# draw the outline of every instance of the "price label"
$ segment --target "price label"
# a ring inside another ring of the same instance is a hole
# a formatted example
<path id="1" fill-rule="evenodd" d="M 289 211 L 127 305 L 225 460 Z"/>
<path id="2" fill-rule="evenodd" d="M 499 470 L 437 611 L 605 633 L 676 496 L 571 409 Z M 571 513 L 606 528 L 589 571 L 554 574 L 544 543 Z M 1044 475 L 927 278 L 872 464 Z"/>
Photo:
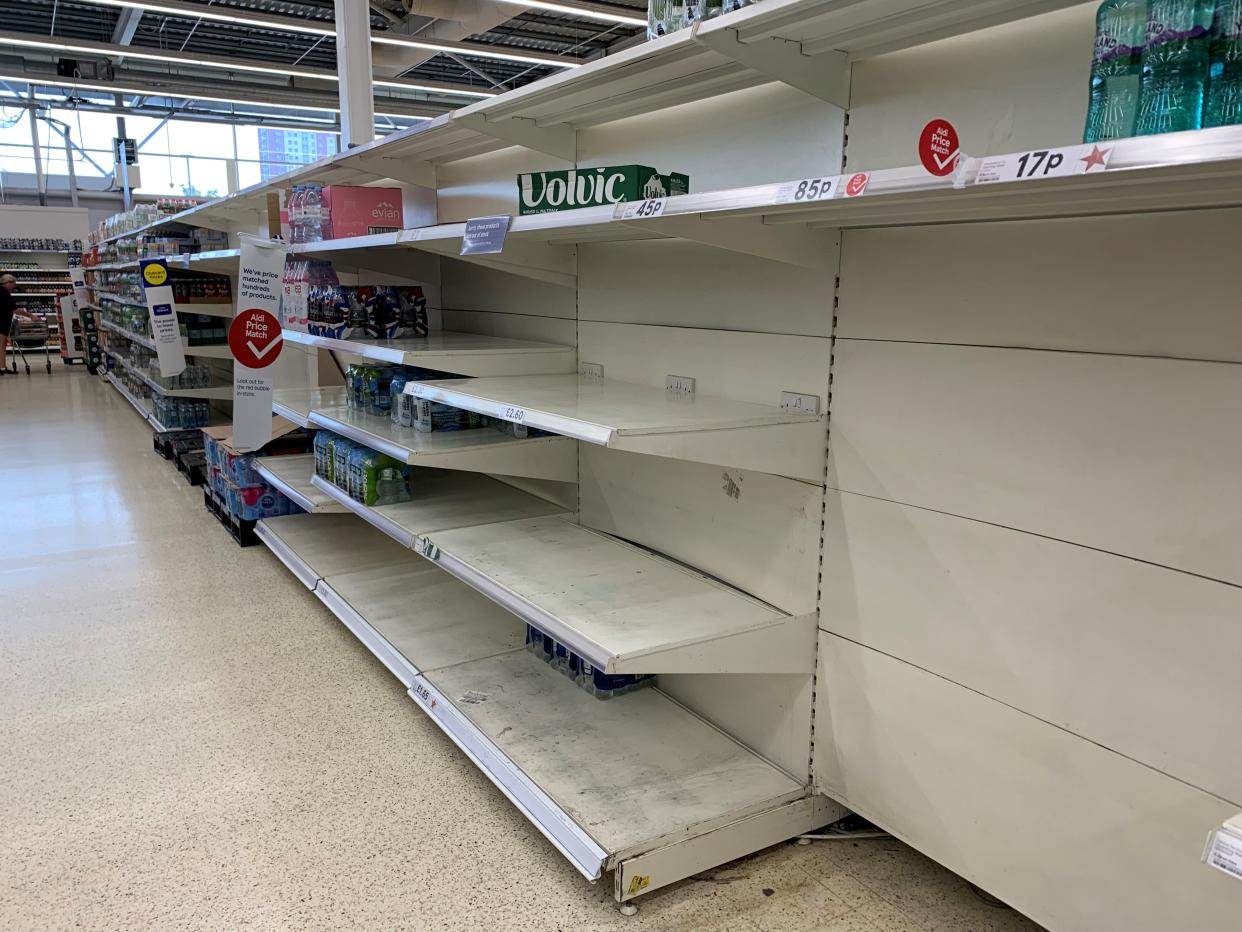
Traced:
<path id="1" fill-rule="evenodd" d="M 789 203 L 810 202 L 821 200 L 830 199 L 835 196 L 839 179 L 836 175 L 827 177 L 812 178 L 781 184 L 776 197 L 777 204 Z"/>
<path id="2" fill-rule="evenodd" d="M 504 419 L 516 423 L 524 423 L 526 417 L 526 413 L 523 409 L 515 407 L 506 407 L 502 415 Z"/>
<path id="3" fill-rule="evenodd" d="M 614 212 L 614 219 L 626 220 L 631 219 L 649 219 L 663 215 L 669 198 L 656 198 L 633 202 L 625 202 L 618 205 Z"/>
<path id="4" fill-rule="evenodd" d="M 1215 832 L 1210 840 L 1206 858 L 1206 863 L 1232 876 L 1236 879 L 1242 880 L 1242 838 L 1224 829 L 1220 829 Z"/>
<path id="5" fill-rule="evenodd" d="M 439 550 L 428 537 L 417 537 L 414 542 L 414 551 L 428 560 L 434 561 L 439 557 Z"/>
<path id="6" fill-rule="evenodd" d="M 413 690 L 416 696 L 425 703 L 431 704 L 431 692 L 426 686 L 416 681 L 413 686 Z"/>
<path id="7" fill-rule="evenodd" d="M 1069 176 L 1107 170 L 1113 146 L 1085 145 L 1022 152 L 983 158 L 974 183 L 979 184 Z"/>

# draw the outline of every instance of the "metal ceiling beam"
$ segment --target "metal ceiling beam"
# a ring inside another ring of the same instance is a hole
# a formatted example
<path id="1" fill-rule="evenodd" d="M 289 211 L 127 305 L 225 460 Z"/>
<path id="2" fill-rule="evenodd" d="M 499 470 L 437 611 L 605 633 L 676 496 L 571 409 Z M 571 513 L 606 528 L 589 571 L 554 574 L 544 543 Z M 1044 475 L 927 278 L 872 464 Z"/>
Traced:
<path id="1" fill-rule="evenodd" d="M 143 10 L 130 7 L 121 10 L 112 36 L 112 42 L 117 45 L 126 46 L 130 44 L 139 24 L 143 14 Z"/>

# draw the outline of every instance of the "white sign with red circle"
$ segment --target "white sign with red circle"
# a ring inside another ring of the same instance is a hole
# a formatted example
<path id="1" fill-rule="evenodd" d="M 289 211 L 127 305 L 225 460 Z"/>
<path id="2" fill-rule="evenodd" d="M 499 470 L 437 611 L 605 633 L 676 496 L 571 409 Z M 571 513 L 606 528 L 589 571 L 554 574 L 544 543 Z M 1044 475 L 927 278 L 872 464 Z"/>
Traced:
<path id="1" fill-rule="evenodd" d="M 918 149 L 920 160 L 926 170 L 934 175 L 942 177 L 953 173 L 960 158 L 960 144 L 957 132 L 951 123 L 942 119 L 935 119 L 926 124 L 920 135 Z"/>
<path id="2" fill-rule="evenodd" d="M 284 344 L 280 323 L 274 314 L 258 308 L 252 308 L 235 315 L 228 332 L 228 343 L 236 361 L 251 369 L 264 369 L 276 361 Z"/>

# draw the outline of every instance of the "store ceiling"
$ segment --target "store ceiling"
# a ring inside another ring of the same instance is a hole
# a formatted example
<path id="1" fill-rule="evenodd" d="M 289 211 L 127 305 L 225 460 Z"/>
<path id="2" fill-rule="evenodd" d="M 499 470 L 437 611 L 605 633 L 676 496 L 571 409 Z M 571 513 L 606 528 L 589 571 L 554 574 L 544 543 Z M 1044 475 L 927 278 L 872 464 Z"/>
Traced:
<path id="1" fill-rule="evenodd" d="M 121 88 L 147 88 L 164 79 L 170 88 L 193 86 L 206 97 L 241 97 L 278 117 L 293 111 L 274 103 L 301 95 L 321 106 L 335 96 L 335 86 L 274 75 L 201 68 L 178 63 L 58 50 L 51 43 L 89 42 L 271 66 L 335 71 L 335 39 L 273 26 L 223 22 L 194 15 L 194 8 L 288 18 L 331 29 L 334 0 L 151 0 L 156 9 L 136 10 L 116 5 L 115 0 L 0 0 L 0 38 L 47 40 L 47 47 L 0 46 L 0 74 L 55 76 L 58 60 L 70 59 L 86 64 L 82 76 L 98 61 L 112 64 L 112 83 Z M 486 0 L 369 0 L 372 33 L 447 40 L 492 53 L 488 57 L 378 45 L 373 46 L 376 76 L 439 82 L 469 90 L 507 90 L 562 71 L 555 66 L 494 58 L 495 53 L 539 53 L 581 63 L 641 41 L 642 26 L 606 21 L 610 12 L 645 18 L 646 0 L 610 0 L 589 3 L 596 15 L 578 15 Z M 479 98 L 438 92 L 376 87 L 377 112 L 429 116 L 467 104 Z M 140 103 L 148 110 L 161 105 L 160 98 L 150 95 Z M 228 105 L 204 101 L 201 106 L 219 111 Z M 185 106 L 170 99 L 161 102 L 165 107 Z M 393 115 L 391 122 L 405 126 L 409 121 Z M 107 83 L 107 68 L 96 83 Z"/>

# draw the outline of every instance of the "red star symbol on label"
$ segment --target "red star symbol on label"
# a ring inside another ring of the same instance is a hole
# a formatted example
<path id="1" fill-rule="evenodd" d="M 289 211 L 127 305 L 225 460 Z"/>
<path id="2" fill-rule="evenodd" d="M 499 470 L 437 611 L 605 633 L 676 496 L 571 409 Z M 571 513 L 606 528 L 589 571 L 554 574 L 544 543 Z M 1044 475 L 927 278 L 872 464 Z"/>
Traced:
<path id="1" fill-rule="evenodd" d="M 1102 168 L 1106 167 L 1111 148 L 1101 150 L 1098 146 L 1093 145 L 1091 153 L 1079 160 L 1085 163 L 1084 172 L 1089 172 L 1093 167 L 1098 166 Z"/>

